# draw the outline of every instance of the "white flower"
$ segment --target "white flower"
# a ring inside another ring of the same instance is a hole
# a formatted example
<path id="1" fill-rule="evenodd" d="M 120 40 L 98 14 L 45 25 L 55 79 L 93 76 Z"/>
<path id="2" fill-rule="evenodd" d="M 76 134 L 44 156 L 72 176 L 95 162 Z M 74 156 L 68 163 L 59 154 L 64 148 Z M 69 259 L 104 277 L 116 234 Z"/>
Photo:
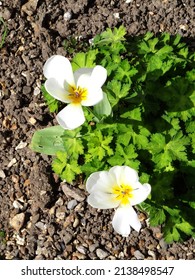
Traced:
<path id="1" fill-rule="evenodd" d="M 43 68 L 44 75 L 47 79 L 45 83 L 45 87 L 48 93 L 56 99 L 61 101 L 65 103 L 69 103 L 63 110 L 58 113 L 57 118 L 58 123 L 64 128 L 70 130 L 74 129 L 78 127 L 84 123 L 85 119 L 83 111 L 82 106 L 92 106 L 100 102 L 103 98 L 103 93 L 101 88 L 105 81 L 107 77 L 107 73 L 106 69 L 99 65 L 93 68 L 81 68 L 73 73 L 72 67 L 70 61 L 66 58 L 60 55 L 54 55 L 47 60 Z"/>
<path id="2" fill-rule="evenodd" d="M 139 231 L 141 227 L 141 224 L 135 211 L 132 206 L 133 206 L 142 202 L 147 198 L 151 191 L 151 186 L 146 183 L 142 185 L 139 181 L 138 173 L 133 169 L 127 166 L 116 166 L 107 171 L 102 171 L 91 174 L 87 180 L 86 184 L 86 188 L 89 193 L 88 199 L 88 203 L 93 207 L 102 209 L 117 208 L 112 221 L 112 224 L 116 232 L 120 234 L 125 237 L 129 235 L 132 227 L 137 231 Z"/>

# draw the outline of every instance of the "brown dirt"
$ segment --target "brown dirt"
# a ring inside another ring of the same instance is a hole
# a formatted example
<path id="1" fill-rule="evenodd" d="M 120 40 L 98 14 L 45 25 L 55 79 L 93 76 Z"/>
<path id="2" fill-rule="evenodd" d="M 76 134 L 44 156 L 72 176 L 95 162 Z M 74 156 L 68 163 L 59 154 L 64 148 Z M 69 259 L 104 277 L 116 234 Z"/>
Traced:
<path id="1" fill-rule="evenodd" d="M 187 38 L 190 43 L 194 45 L 195 29 L 195 20 L 194 15 L 195 5 L 193 0 L 132 0 L 129 4 L 124 0 L 117 1 L 89 0 L 42 1 L 38 0 L 21 1 L 13 0 L 0 0 L 0 16 L 7 22 L 8 34 L 4 46 L 0 51 L 0 126 L 0 146 L 0 233 L 5 232 L 5 236 L 0 235 L 0 258 L 5 259 L 195 259 L 195 242 L 192 238 L 182 243 L 175 243 L 168 245 L 164 242 L 160 229 L 148 227 L 146 217 L 140 212 L 140 217 L 143 227 L 139 234 L 135 231 L 127 238 L 123 238 L 115 233 L 110 223 L 113 212 L 108 210 L 96 210 L 88 206 L 85 200 L 86 195 L 84 186 L 80 183 L 75 186 L 67 186 L 73 190 L 70 194 L 63 192 L 64 186 L 50 168 L 51 161 L 50 157 L 34 153 L 28 147 L 34 132 L 38 129 L 53 125 L 55 121 L 54 116 L 50 114 L 45 104 L 39 87 L 43 81 L 42 67 L 47 58 L 53 54 L 67 55 L 67 51 L 63 47 L 63 40 L 72 37 L 79 37 L 85 41 L 109 27 L 119 26 L 124 23 L 129 35 L 138 35 L 150 31 L 156 33 L 166 31 L 174 34 L 178 33 Z"/>

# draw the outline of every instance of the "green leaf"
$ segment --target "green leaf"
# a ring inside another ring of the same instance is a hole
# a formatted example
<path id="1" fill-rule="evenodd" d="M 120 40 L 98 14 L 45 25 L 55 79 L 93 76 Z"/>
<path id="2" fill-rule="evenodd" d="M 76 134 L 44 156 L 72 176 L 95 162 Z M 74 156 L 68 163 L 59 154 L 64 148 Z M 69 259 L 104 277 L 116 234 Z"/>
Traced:
<path id="1" fill-rule="evenodd" d="M 131 144 L 126 147 L 121 146 L 123 145 L 118 144 L 117 143 L 116 148 L 114 155 L 107 160 L 110 165 L 126 165 L 131 167 L 135 169 L 138 169 L 139 163 L 138 159 L 137 161 L 136 159 L 138 155 L 135 151 L 135 147 Z"/>
<path id="2" fill-rule="evenodd" d="M 78 155 L 80 155 L 84 153 L 82 140 L 80 132 L 80 128 L 74 130 L 73 131 L 69 130 L 64 130 L 63 137 L 62 135 L 64 146 L 64 147 L 66 151 L 69 156 L 71 155 L 73 158 Z"/>
<path id="3" fill-rule="evenodd" d="M 193 235 L 193 226 L 187 222 L 185 221 L 182 222 L 178 224 L 176 224 L 176 228 L 188 235 Z"/>
<path id="4" fill-rule="evenodd" d="M 82 52 L 81 53 L 77 53 L 72 60 L 71 64 L 72 64 L 73 71 L 75 71 L 80 68 L 92 68 L 96 66 L 95 59 L 96 61 L 96 56 L 98 52 L 98 50 L 96 49 L 94 50 L 90 50 L 86 53 Z"/>
<path id="5" fill-rule="evenodd" d="M 112 111 L 112 108 L 108 99 L 107 94 L 103 92 L 103 100 L 101 101 L 96 105 L 95 104 L 93 111 L 94 109 L 95 114 L 96 114 L 100 117 L 108 116 L 111 115 Z"/>
<path id="6" fill-rule="evenodd" d="M 176 241 L 176 242 L 180 240 L 180 235 L 176 227 L 172 227 L 172 226 L 168 224 L 169 225 L 165 226 L 164 231 L 163 229 L 164 237 L 165 242 L 170 243 L 174 242 L 172 241 Z"/>
<path id="7" fill-rule="evenodd" d="M 150 217 L 149 220 L 150 226 L 155 226 L 160 225 L 164 223 L 166 219 L 166 216 L 163 209 L 153 207 L 150 211 L 149 214 L 150 212 L 149 217 Z"/>
<path id="8" fill-rule="evenodd" d="M 189 138 L 185 136 L 184 137 L 181 131 L 174 136 L 172 140 L 167 143 L 166 148 L 171 154 L 172 155 L 172 159 L 177 159 L 185 161 L 187 161 L 187 157 L 186 152 L 185 153 L 186 148 L 185 146 L 189 144 Z"/>
<path id="9" fill-rule="evenodd" d="M 52 126 L 54 127 L 50 127 L 40 130 L 36 131 L 33 136 L 31 142 L 30 147 L 33 151 L 38 152 L 44 154 L 51 155 L 55 155 L 57 151 L 63 151 L 65 150 L 62 137 L 63 135 L 65 130 L 60 126 Z"/>
<path id="10" fill-rule="evenodd" d="M 150 204 L 145 202 L 142 202 L 139 207 L 141 210 L 147 212 L 147 213 L 149 216 L 149 222 L 150 226 L 155 226 L 153 227 L 160 225 L 164 223 L 166 219 L 166 216 L 164 210 L 163 211 L 162 207 L 159 207 L 153 203 Z"/>
<path id="11" fill-rule="evenodd" d="M 125 27 L 121 25 L 119 28 L 116 28 L 116 27 L 112 30 L 109 28 L 106 29 L 106 31 L 102 32 L 101 35 L 95 37 L 93 43 L 96 45 L 100 44 L 101 45 L 108 44 L 112 43 L 113 44 L 119 41 L 119 42 L 124 40 L 124 37 L 126 33 L 126 31 Z"/>
<path id="12" fill-rule="evenodd" d="M 88 147 L 88 154 L 85 155 L 85 156 L 87 160 L 88 161 L 92 160 L 95 156 L 96 157 L 101 161 L 107 154 L 109 156 L 113 154 L 113 151 L 109 144 L 110 144 L 113 138 L 112 136 L 103 136 L 101 132 L 97 130 L 89 136 Z"/>
<path id="13" fill-rule="evenodd" d="M 55 173 L 59 175 L 62 180 L 66 180 L 68 183 L 72 183 L 72 182 L 76 177 L 76 175 L 81 174 L 81 169 L 78 165 L 78 163 L 77 159 L 73 159 L 68 157 L 67 152 L 58 151 L 56 154 L 56 158 L 54 159 L 52 164 L 52 168 Z"/>

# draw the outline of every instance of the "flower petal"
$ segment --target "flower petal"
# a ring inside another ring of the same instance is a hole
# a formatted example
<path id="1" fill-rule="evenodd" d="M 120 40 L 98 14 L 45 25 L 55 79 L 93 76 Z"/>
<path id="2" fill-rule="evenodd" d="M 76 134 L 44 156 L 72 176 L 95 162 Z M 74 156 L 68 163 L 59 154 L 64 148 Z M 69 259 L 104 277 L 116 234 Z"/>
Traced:
<path id="1" fill-rule="evenodd" d="M 142 202 L 147 198 L 151 191 L 151 185 L 146 183 L 142 185 L 140 182 L 135 183 L 133 187 L 134 189 L 132 193 L 134 195 L 129 199 L 130 203 L 132 206 L 138 204 Z"/>
<path id="2" fill-rule="evenodd" d="M 103 98 L 103 93 L 101 89 L 102 88 L 95 88 L 93 84 L 90 76 L 86 74 L 82 74 L 78 79 L 77 83 L 77 87 L 79 87 L 87 89 L 87 94 L 86 99 L 81 101 L 81 104 L 84 106 L 92 106 L 100 102 Z"/>
<path id="3" fill-rule="evenodd" d="M 130 226 L 131 227 L 132 227 L 137 231 L 139 231 L 141 227 L 141 224 L 135 211 L 132 206 L 127 206 L 129 207 L 119 207 L 116 211 L 113 218 L 112 223 L 113 227 L 116 232 L 120 234 L 124 237 L 126 237 L 130 234 L 131 230 Z"/>
<path id="4" fill-rule="evenodd" d="M 88 91 L 87 99 L 86 100 L 82 100 L 81 104 L 84 106 L 93 106 L 97 104 L 102 100 L 103 100 L 103 92 L 101 88 L 95 88 L 90 86 L 89 85 L 87 89 Z"/>
<path id="5" fill-rule="evenodd" d="M 70 103 L 70 99 L 68 97 L 68 93 L 58 82 L 55 78 L 48 78 L 50 79 L 46 80 L 45 85 L 44 83 L 46 91 L 53 97 L 56 99 L 66 103 Z"/>
<path id="6" fill-rule="evenodd" d="M 59 124 L 65 129 L 72 130 L 78 127 L 84 123 L 85 119 L 83 111 L 81 106 L 80 105 L 76 105 L 71 103 L 72 104 L 69 104 L 62 110 L 58 113 L 57 117 L 56 117 Z"/>
<path id="7" fill-rule="evenodd" d="M 70 61 L 65 57 L 60 55 L 53 55 L 55 56 L 51 56 L 46 62 L 43 67 L 43 71 L 44 75 L 47 79 L 51 78 L 55 78 L 62 88 L 64 88 L 64 84 L 67 83 L 70 85 L 75 85 L 75 83 L 72 68 Z"/>
<path id="8" fill-rule="evenodd" d="M 96 66 L 95 66 L 92 72 L 91 77 L 92 83 L 95 89 L 96 88 L 101 88 L 105 82 L 107 78 L 107 70 L 103 67 L 99 65 L 98 65 Z"/>
<path id="9" fill-rule="evenodd" d="M 85 75 L 89 76 L 90 77 L 92 73 L 93 69 L 94 68 L 80 68 L 74 72 L 74 76 L 76 85 L 77 85 L 79 77 L 84 74 Z"/>
<path id="10" fill-rule="evenodd" d="M 137 171 L 133 169 L 128 166 L 113 166 L 109 171 L 109 173 L 113 175 L 116 179 L 115 179 L 118 185 L 128 185 L 132 187 L 133 187 L 133 184 L 138 181 L 139 178 L 138 175 Z"/>
<path id="11" fill-rule="evenodd" d="M 115 184 L 116 186 L 116 182 L 115 182 L 113 177 L 110 175 L 108 171 L 101 171 L 93 173 L 89 176 L 89 177 L 86 182 L 86 188 L 89 193 L 99 191 L 112 195 L 112 189 Z"/>
<path id="12" fill-rule="evenodd" d="M 109 194 L 104 192 L 98 191 L 94 191 L 88 196 L 87 201 L 92 207 L 102 209 L 106 209 L 115 208 L 119 206 L 119 202 L 114 199 L 112 194 Z"/>

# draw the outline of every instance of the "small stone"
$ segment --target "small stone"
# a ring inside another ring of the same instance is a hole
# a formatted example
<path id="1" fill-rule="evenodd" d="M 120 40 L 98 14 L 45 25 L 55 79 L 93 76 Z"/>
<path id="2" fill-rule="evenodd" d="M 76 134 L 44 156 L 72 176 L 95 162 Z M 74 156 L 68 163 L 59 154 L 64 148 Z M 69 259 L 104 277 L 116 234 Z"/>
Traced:
<path id="1" fill-rule="evenodd" d="M 38 0 L 28 0 L 27 3 L 24 4 L 21 9 L 23 11 L 21 12 L 25 12 L 28 16 L 30 16 L 36 11 Z"/>
<path id="2" fill-rule="evenodd" d="M 15 147 L 15 150 L 17 150 L 25 148 L 27 145 L 27 143 L 22 141 Z"/>
<path id="3" fill-rule="evenodd" d="M 40 89 L 37 87 L 36 86 L 33 92 L 34 95 L 36 96 L 40 94 Z"/>
<path id="4" fill-rule="evenodd" d="M 25 214 L 24 213 L 20 213 L 16 215 L 10 220 L 10 224 L 15 230 L 19 231 L 23 225 L 24 223 L 25 218 Z"/>
<path id="5" fill-rule="evenodd" d="M 79 224 L 79 219 L 77 217 L 74 221 L 73 226 L 75 229 Z"/>
<path id="6" fill-rule="evenodd" d="M 74 214 L 70 214 L 65 220 L 64 225 L 63 223 L 64 228 L 68 227 L 70 224 L 74 222 Z"/>
<path id="7" fill-rule="evenodd" d="M 164 250 L 167 250 L 168 244 L 164 241 L 163 237 L 159 242 L 160 247 Z"/>
<path id="8" fill-rule="evenodd" d="M 8 164 L 8 168 L 12 167 L 17 161 L 16 158 L 13 158 Z"/>
<path id="9" fill-rule="evenodd" d="M 94 244 L 89 245 L 89 250 L 90 252 L 94 252 L 95 250 L 99 245 L 98 243 L 94 243 Z"/>
<path id="10" fill-rule="evenodd" d="M 0 170 L 0 178 L 4 179 L 6 176 L 3 170 L 1 168 Z"/>
<path id="11" fill-rule="evenodd" d="M 19 202 L 16 200 L 14 200 L 13 205 L 15 209 L 23 209 L 23 205 Z"/>
<path id="12" fill-rule="evenodd" d="M 71 188 L 64 184 L 63 186 L 62 184 L 62 189 L 65 195 L 71 197 L 80 202 L 81 202 L 85 199 L 85 195 L 84 195 L 83 191 L 79 190 L 81 189 L 75 188 Z"/>
<path id="13" fill-rule="evenodd" d="M 64 20 L 67 21 L 71 19 L 72 18 L 72 14 L 69 12 L 65 12 L 64 15 Z"/>
<path id="14" fill-rule="evenodd" d="M 113 15 L 116 19 L 120 19 L 120 15 L 117 11 L 117 13 L 114 13 Z"/>
<path id="15" fill-rule="evenodd" d="M 150 257 L 151 255 L 153 259 L 156 260 L 156 256 L 154 252 L 150 250 L 148 250 L 148 254 Z"/>
<path id="16" fill-rule="evenodd" d="M 29 123 L 33 125 L 36 124 L 36 119 L 32 117 L 28 120 L 29 122 Z"/>
<path id="17" fill-rule="evenodd" d="M 185 31 L 188 30 L 188 26 L 183 24 L 182 23 L 179 27 L 180 29 Z"/>
<path id="18" fill-rule="evenodd" d="M 16 241 L 17 245 L 19 245 L 24 246 L 25 244 L 25 238 L 24 237 L 20 237 L 18 234 L 16 237 Z"/>
<path id="19" fill-rule="evenodd" d="M 47 225 L 40 221 L 35 224 L 37 228 L 43 231 L 45 231 L 47 229 Z"/>
<path id="20" fill-rule="evenodd" d="M 134 253 L 135 258 L 139 260 L 142 260 L 146 257 L 138 250 L 137 249 Z"/>
<path id="21" fill-rule="evenodd" d="M 67 207 L 69 210 L 74 209 L 74 208 L 77 204 L 77 202 L 74 198 L 73 200 L 71 200 L 67 203 Z"/>
<path id="22" fill-rule="evenodd" d="M 59 220 L 63 220 L 65 217 L 65 208 L 66 207 L 63 206 L 59 207 L 56 211 L 56 216 Z"/>
<path id="23" fill-rule="evenodd" d="M 109 255 L 107 251 L 101 250 L 103 249 L 98 248 L 96 251 L 96 255 L 97 255 L 99 259 L 104 259 Z"/>
<path id="24" fill-rule="evenodd" d="M 71 241 L 73 237 L 72 236 L 70 233 L 66 233 L 64 237 L 63 235 L 63 240 L 66 246 L 70 241 Z"/>
<path id="25" fill-rule="evenodd" d="M 85 247 L 81 245 L 82 246 L 77 246 L 76 248 L 78 251 L 79 252 L 85 255 L 87 251 L 87 247 L 86 249 Z"/>

